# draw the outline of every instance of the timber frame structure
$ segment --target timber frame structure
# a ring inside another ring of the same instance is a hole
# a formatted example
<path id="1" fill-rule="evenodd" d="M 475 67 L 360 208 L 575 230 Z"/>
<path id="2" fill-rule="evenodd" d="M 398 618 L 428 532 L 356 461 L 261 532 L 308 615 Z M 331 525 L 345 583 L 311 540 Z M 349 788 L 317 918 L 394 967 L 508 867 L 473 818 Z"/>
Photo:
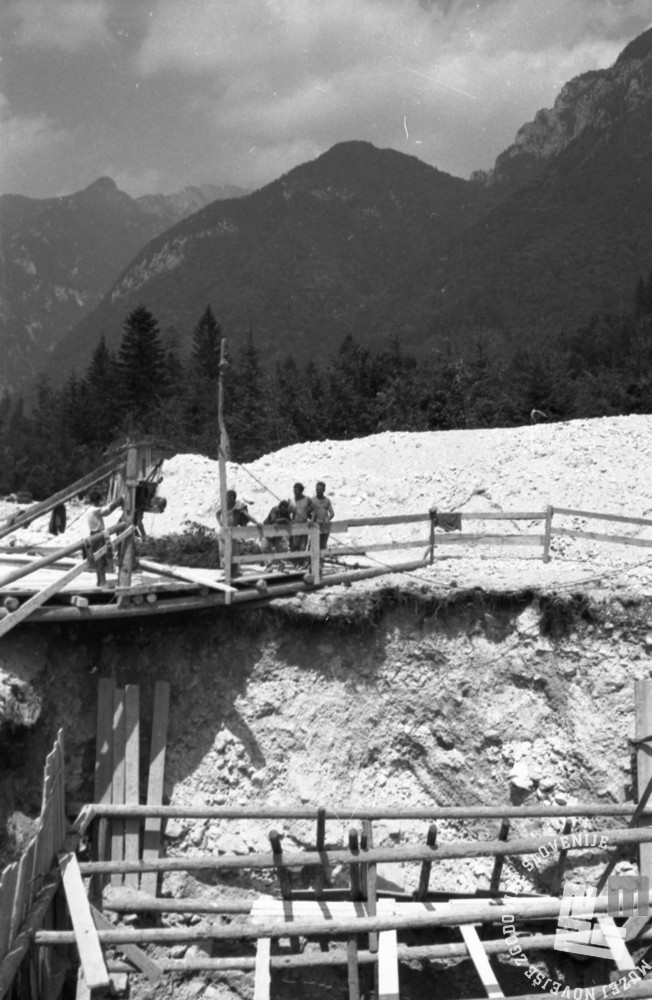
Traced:
<path id="1" fill-rule="evenodd" d="M 166 682 L 155 685 L 146 804 L 138 801 L 140 689 L 132 685 L 119 690 L 111 679 L 99 680 L 94 803 L 65 804 L 63 736 L 60 732 L 46 763 L 42 810 L 35 837 L 19 861 L 5 869 L 0 880 L 0 999 L 58 1000 L 66 977 L 75 976 L 77 1000 L 88 1000 L 107 988 L 123 989 L 131 975 L 155 981 L 179 974 L 253 973 L 255 1000 L 273 1000 L 276 969 L 341 968 L 350 1000 L 364 995 L 382 1000 L 399 1000 L 402 961 L 470 960 L 477 976 L 478 995 L 502 1000 L 498 955 L 524 972 L 521 1000 L 540 995 L 533 988 L 552 983 L 531 964 L 560 945 L 556 934 L 549 931 L 564 913 L 566 893 L 559 898 L 568 851 L 596 849 L 596 835 L 572 832 L 572 819 L 585 816 L 620 822 L 599 831 L 608 841 L 609 858 L 594 890 L 571 908 L 574 920 L 597 920 L 605 960 L 612 963 L 609 981 L 567 993 L 575 1000 L 601 1000 L 608 996 L 652 997 L 652 980 L 646 949 L 652 945 L 652 896 L 640 882 L 637 910 L 614 916 L 612 895 L 603 891 L 624 850 L 639 845 L 639 875 L 652 876 L 652 680 L 635 683 L 638 803 L 515 806 L 511 804 L 400 809 L 379 806 L 281 807 L 240 806 L 218 808 L 164 805 L 162 800 L 170 693 Z M 268 829 L 269 851 L 241 855 L 162 852 L 162 823 L 194 818 L 210 822 L 247 819 L 278 825 L 294 820 L 315 822 L 314 848 L 286 853 L 278 829 Z M 278 888 L 265 896 L 175 898 L 160 893 L 159 877 L 171 872 L 263 872 L 275 873 Z M 504 859 L 543 851 L 553 838 L 560 846 L 555 874 L 556 895 L 521 896 L 501 892 Z M 465 898 L 429 887 L 437 861 L 475 857 L 494 857 L 490 888 Z M 373 823 L 379 819 L 398 819 L 424 822 L 424 840 L 401 846 L 373 847 Z M 471 821 L 501 820 L 500 831 L 495 839 L 438 842 L 436 822 L 452 818 Z M 418 888 L 411 894 L 379 890 L 376 865 L 405 862 L 419 864 Z M 510 841 L 510 821 L 525 817 L 566 818 L 565 831 Z M 354 813 L 362 829 L 350 828 L 346 844 L 329 844 L 329 824 Z M 292 872 L 310 872 L 311 888 L 295 888 Z M 340 887 L 331 889 L 327 878 L 334 865 L 341 866 Z M 160 954 L 169 948 L 193 945 L 181 958 Z M 176 915 L 176 925 L 160 926 L 166 914 Z M 178 926 L 182 914 L 201 922 Z M 83 856 L 86 842 L 92 841 L 92 860 Z M 223 946 L 229 955 L 213 954 Z"/>

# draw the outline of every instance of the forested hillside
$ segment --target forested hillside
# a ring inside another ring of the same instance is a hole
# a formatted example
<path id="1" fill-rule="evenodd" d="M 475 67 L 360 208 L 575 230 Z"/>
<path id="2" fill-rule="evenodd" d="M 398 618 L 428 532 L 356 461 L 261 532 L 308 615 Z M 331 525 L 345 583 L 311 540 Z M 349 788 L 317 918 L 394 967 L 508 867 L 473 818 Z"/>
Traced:
<path id="1" fill-rule="evenodd" d="M 270 366 L 251 332 L 239 342 L 228 344 L 229 363 L 225 375 L 225 410 L 234 461 L 245 462 L 293 443 L 323 439 L 346 439 L 386 430 L 406 431 L 468 429 L 652 411 L 652 272 L 632 283 L 629 311 L 624 315 L 595 314 L 575 330 L 537 348 L 520 350 L 507 362 L 480 338 L 461 356 L 450 344 L 417 358 L 396 336 L 374 351 L 348 335 L 323 363 L 299 365 L 291 355 Z M 106 447 L 129 434 L 151 434 L 177 451 L 218 455 L 217 392 L 222 328 L 208 305 L 194 326 L 191 352 L 182 358 L 173 345 L 164 347 L 156 318 L 141 305 L 125 318 L 119 350 L 112 352 L 101 338 L 84 375 L 72 374 L 60 389 L 42 375 L 35 407 L 28 416 L 20 405 L 3 406 L 0 494 L 25 489 L 42 498 L 99 464 Z"/>

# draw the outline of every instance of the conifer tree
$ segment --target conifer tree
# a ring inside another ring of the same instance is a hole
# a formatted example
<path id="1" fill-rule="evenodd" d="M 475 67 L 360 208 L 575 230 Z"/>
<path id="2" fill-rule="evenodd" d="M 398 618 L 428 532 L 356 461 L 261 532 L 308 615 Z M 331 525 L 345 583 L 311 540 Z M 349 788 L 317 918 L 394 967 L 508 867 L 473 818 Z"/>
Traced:
<path id="1" fill-rule="evenodd" d="M 159 326 L 153 315 L 142 304 L 130 314 L 123 326 L 123 337 L 119 348 L 117 362 L 118 378 L 117 395 L 121 405 L 122 417 L 130 419 L 132 424 L 147 431 L 157 404 L 165 397 L 169 387 L 165 353 L 161 344 Z"/>

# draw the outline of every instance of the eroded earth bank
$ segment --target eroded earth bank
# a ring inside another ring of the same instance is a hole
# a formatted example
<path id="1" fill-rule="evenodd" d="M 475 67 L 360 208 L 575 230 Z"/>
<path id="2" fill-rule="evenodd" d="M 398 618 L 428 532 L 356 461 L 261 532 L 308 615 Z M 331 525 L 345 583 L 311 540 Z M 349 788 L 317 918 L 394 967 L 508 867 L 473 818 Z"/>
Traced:
<path id="1" fill-rule="evenodd" d="M 154 682 L 165 679 L 171 686 L 171 715 L 166 766 L 166 801 L 177 804 L 306 804 L 336 808 L 341 815 L 327 824 L 327 845 L 344 845 L 358 804 L 409 806 L 588 801 L 610 803 L 633 799 L 634 680 L 650 675 L 652 647 L 649 600 L 643 593 L 520 590 L 493 592 L 481 588 L 435 587 L 412 579 L 333 591 L 256 610 L 225 610 L 134 625 L 23 627 L 4 638 L 0 654 L 2 864 L 17 856 L 39 811 L 43 761 L 59 726 L 65 728 L 68 798 L 77 802 L 92 800 L 98 677 L 141 686 L 143 756 L 148 750 Z M 169 823 L 166 852 L 243 853 L 268 849 L 268 823 L 251 821 Z M 470 964 L 414 963 L 400 975 L 405 997 L 479 996 L 482 991 Z M 253 996 L 252 974 L 180 976 L 155 990 L 133 979 L 131 996 L 231 998 Z M 218 895 L 276 892 L 276 882 L 265 874 L 235 880 L 216 870 L 198 879 L 180 875 L 165 878 L 162 893 Z M 279 972 L 273 976 L 273 997 L 345 996 L 346 968 L 339 971 Z M 488 887 L 494 860 L 476 859 L 460 863 L 442 862 L 433 868 L 432 888 L 471 893 Z M 517 858 L 507 861 L 503 883 L 523 892 L 549 892 L 555 864 L 539 862 L 530 875 Z M 426 837 L 426 822 L 374 822 L 375 845 L 420 842 Z M 556 952 L 551 967 L 573 984 L 608 981 L 609 966 L 574 964 Z M 479 822 L 439 821 L 439 841 L 496 836 L 499 820 Z M 314 825 L 293 820 L 274 824 L 283 833 L 285 850 L 314 846 Z M 418 865 L 379 866 L 380 884 L 413 891 L 418 881 Z M 506 992 L 530 992 L 521 972 L 502 962 L 496 966 Z M 510 836 L 561 829 L 563 821 L 519 820 Z M 574 829 L 606 829 L 619 821 L 578 819 Z M 571 854 L 568 867 L 579 880 L 593 876 L 574 869 Z M 632 872 L 633 853 L 618 869 Z M 606 859 L 596 853 L 594 873 Z M 213 955 L 234 953 L 215 947 Z"/>

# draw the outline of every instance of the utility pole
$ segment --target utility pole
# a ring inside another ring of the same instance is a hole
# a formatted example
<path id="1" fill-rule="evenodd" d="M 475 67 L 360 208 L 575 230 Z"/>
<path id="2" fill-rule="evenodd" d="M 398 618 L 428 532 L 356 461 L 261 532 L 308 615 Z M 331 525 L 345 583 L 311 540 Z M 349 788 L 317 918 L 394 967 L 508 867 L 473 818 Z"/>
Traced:
<path id="1" fill-rule="evenodd" d="M 226 463 L 230 456 L 230 444 L 225 424 L 223 409 L 224 381 L 224 372 L 227 367 L 226 354 L 226 340 L 222 338 L 220 350 L 219 377 L 218 382 L 218 418 L 219 432 L 218 455 L 220 486 L 220 499 L 222 515 L 222 523 L 221 528 L 223 540 L 222 550 L 224 563 L 223 569 L 225 584 L 231 584 L 231 568 L 232 546 L 231 530 L 228 524 Z"/>

